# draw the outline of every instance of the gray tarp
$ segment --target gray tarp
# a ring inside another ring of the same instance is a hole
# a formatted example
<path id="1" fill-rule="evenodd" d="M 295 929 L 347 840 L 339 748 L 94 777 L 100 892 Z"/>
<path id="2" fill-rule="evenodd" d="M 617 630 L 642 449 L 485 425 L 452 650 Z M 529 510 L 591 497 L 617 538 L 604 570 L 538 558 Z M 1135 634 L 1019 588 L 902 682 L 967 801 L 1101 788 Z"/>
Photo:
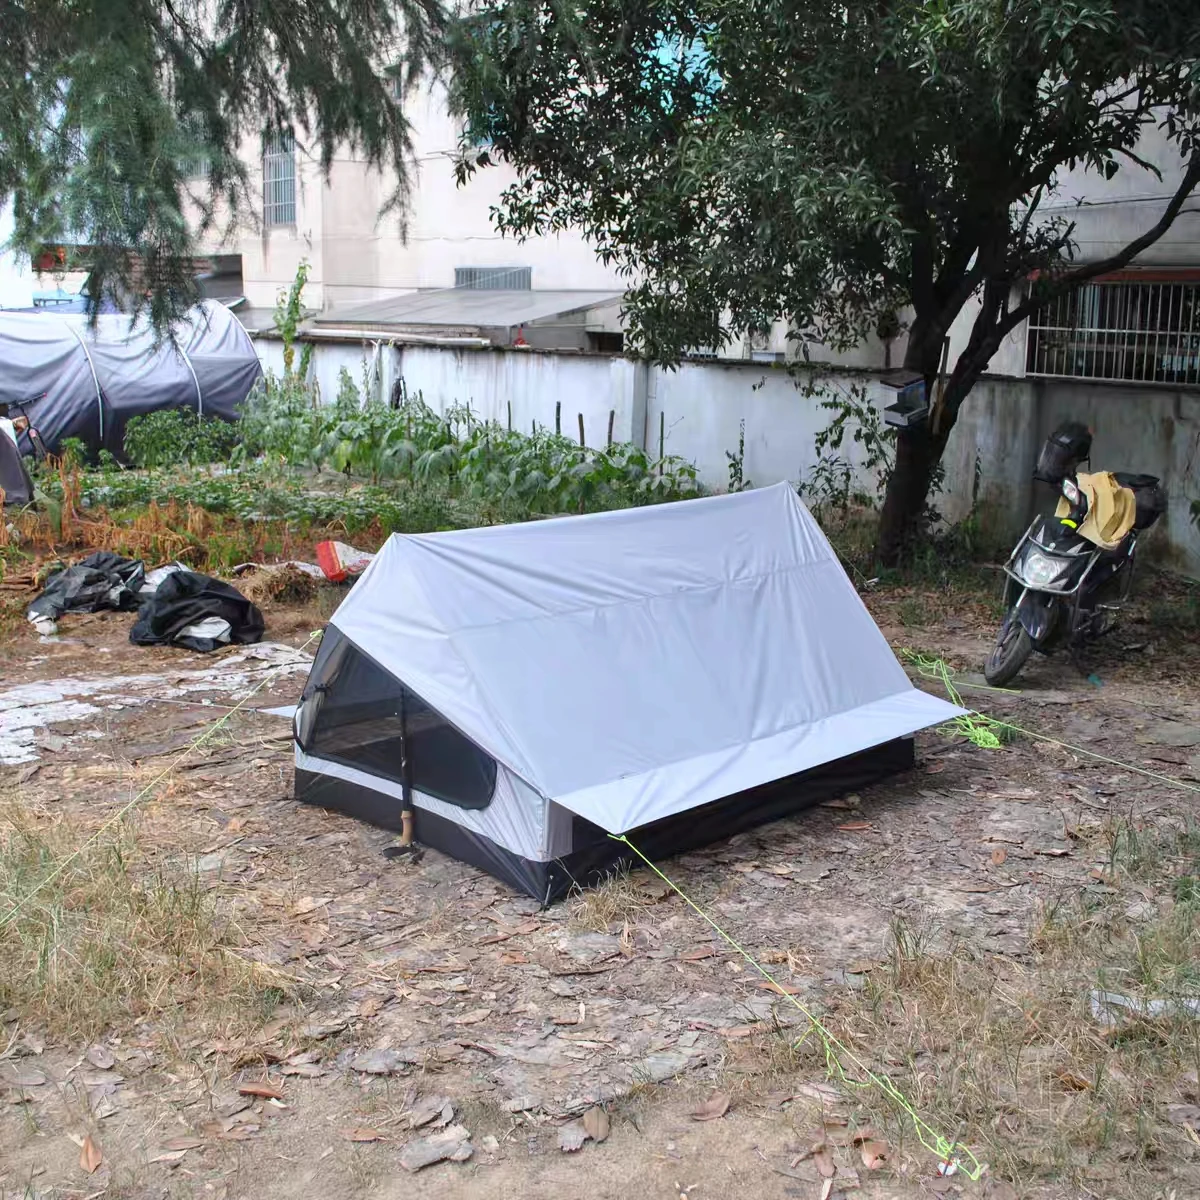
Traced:
<path id="1" fill-rule="evenodd" d="M 17 506 L 28 504 L 32 500 L 33 487 L 15 442 L 0 430 L 0 488 L 3 492 L 3 504 Z"/>
<path id="2" fill-rule="evenodd" d="M 101 315 L 90 329 L 86 315 L 0 312 L 0 404 L 21 404 L 50 452 L 58 451 L 64 438 L 79 438 L 91 448 L 121 453 L 125 426 L 130 417 L 161 409 L 184 408 L 233 421 L 262 371 L 250 339 L 234 315 L 221 304 L 209 301 L 190 311 L 170 337 L 157 342 L 153 329 L 124 315 Z"/>

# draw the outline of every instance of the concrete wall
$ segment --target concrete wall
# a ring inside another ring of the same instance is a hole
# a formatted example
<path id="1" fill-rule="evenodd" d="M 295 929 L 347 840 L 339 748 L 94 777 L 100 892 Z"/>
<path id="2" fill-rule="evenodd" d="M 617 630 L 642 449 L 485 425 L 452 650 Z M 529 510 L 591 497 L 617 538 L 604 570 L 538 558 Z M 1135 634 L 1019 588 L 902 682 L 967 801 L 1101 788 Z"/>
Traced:
<path id="1" fill-rule="evenodd" d="M 686 363 L 676 372 L 661 371 L 617 356 L 367 343 L 318 343 L 312 366 L 325 400 L 334 398 L 343 366 L 361 387 L 365 369 L 385 397 L 398 378 L 439 412 L 463 403 L 488 420 L 528 431 L 534 424 L 553 429 L 558 404 L 563 435 L 578 438 L 578 416 L 583 415 L 586 445 L 604 446 L 611 412 L 614 441 L 633 441 L 657 455 L 661 433 L 663 450 L 695 462 L 703 485 L 718 491 L 728 485 L 728 453 L 737 451 L 741 422 L 745 422 L 744 477 L 757 485 L 807 479 L 817 461 L 815 436 L 832 418 L 816 397 L 806 397 L 786 369 L 752 363 Z M 945 455 L 946 489 L 935 504 L 951 522 L 963 519 L 977 497 L 983 528 L 1000 539 L 1015 539 L 1037 509 L 1052 499 L 1047 488 L 1032 483 L 1031 473 L 1043 439 L 1063 419 L 1083 420 L 1095 430 L 1092 467 L 1157 474 L 1168 492 L 1171 505 L 1148 547 L 1176 568 L 1200 577 L 1200 536 L 1190 519 L 1190 500 L 1200 495 L 1200 393 L 1056 380 L 989 378 L 979 384 L 964 406 Z M 861 383 L 881 408 L 891 394 L 867 373 L 826 373 L 815 380 L 832 396 Z M 260 338 L 256 343 L 265 366 L 279 373 L 283 365 L 281 343 Z M 858 466 L 860 483 L 870 489 L 858 449 L 848 436 L 841 454 Z"/>

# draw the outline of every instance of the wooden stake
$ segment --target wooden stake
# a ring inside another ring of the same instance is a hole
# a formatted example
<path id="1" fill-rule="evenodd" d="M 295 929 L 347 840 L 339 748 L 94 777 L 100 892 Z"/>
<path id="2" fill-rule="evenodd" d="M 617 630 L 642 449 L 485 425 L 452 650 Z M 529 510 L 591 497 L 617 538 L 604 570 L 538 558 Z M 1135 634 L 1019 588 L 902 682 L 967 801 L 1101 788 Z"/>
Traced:
<path id="1" fill-rule="evenodd" d="M 512 413 L 512 405 L 511 401 L 507 401 L 507 427 L 510 432 L 513 428 Z"/>
<path id="2" fill-rule="evenodd" d="M 613 434 L 615 415 L 615 410 L 610 409 L 607 431 L 607 446 L 610 447 L 613 445 Z"/>
<path id="3" fill-rule="evenodd" d="M 939 374 L 936 389 L 936 396 L 932 405 L 931 418 L 931 425 L 932 431 L 935 436 L 939 433 L 943 410 L 946 376 L 950 346 L 950 336 L 944 338 Z"/>
<path id="4" fill-rule="evenodd" d="M 578 413 L 579 442 L 581 447 L 585 446 L 585 437 L 584 418 L 582 413 Z"/>
<path id="5" fill-rule="evenodd" d="M 555 434 L 561 436 L 561 401 L 556 401 L 555 420 Z"/>

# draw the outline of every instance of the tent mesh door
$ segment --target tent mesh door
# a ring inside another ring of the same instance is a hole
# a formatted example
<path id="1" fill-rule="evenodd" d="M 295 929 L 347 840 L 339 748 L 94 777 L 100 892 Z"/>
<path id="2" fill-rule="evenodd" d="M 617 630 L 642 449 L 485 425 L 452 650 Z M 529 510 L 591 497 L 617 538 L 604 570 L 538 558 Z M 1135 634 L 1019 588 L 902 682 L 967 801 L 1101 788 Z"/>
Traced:
<path id="1" fill-rule="evenodd" d="M 497 763 L 404 685 L 330 627 L 306 687 L 297 727 L 301 747 L 309 754 L 403 784 L 401 744 L 402 714 L 406 725 L 413 790 L 465 809 L 484 809 L 491 801 L 496 783 Z"/>

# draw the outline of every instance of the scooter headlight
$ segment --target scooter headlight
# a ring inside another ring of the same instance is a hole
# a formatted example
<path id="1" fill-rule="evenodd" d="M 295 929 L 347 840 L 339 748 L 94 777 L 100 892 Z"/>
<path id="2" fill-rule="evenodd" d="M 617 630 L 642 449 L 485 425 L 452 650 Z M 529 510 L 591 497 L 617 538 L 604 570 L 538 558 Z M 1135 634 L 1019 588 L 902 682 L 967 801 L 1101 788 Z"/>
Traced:
<path id="1" fill-rule="evenodd" d="M 1041 588 L 1052 586 L 1064 572 L 1066 565 L 1060 560 L 1034 550 L 1029 553 L 1020 564 L 1019 572 L 1024 582 L 1030 587 Z"/>
<path id="2" fill-rule="evenodd" d="M 1077 485 L 1070 478 L 1064 478 L 1062 485 L 1062 493 L 1067 500 L 1073 505 L 1078 505 L 1081 493 Z"/>

